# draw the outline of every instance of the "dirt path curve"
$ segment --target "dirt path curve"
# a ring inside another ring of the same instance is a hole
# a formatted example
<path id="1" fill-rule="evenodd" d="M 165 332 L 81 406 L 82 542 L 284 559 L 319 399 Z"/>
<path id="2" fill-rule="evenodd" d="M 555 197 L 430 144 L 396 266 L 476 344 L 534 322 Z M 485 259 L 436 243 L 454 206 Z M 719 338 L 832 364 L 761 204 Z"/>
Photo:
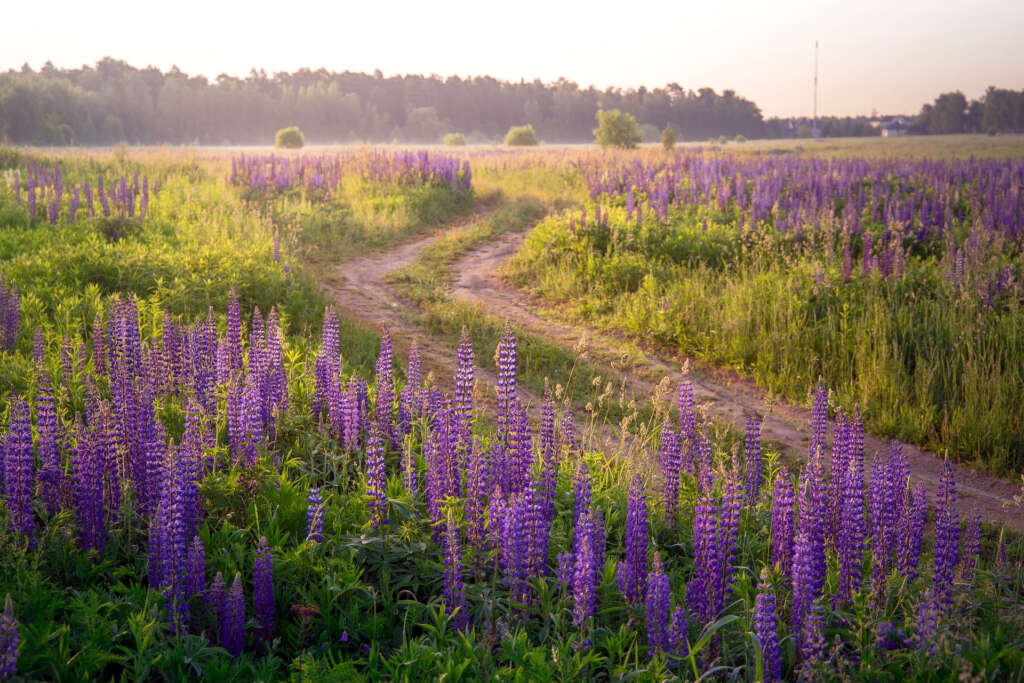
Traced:
<path id="1" fill-rule="evenodd" d="M 508 319 L 516 326 L 545 337 L 567 348 L 577 348 L 585 337 L 585 345 L 606 358 L 614 358 L 620 354 L 623 338 L 585 325 L 564 323 L 556 314 L 535 312 L 550 306 L 502 281 L 499 274 L 505 261 L 517 251 L 525 238 L 525 232 L 506 235 L 467 254 L 452 266 L 457 278 L 453 284 L 453 296 L 485 306 L 489 313 Z M 743 430 L 747 414 L 754 412 L 764 417 L 762 432 L 764 438 L 778 443 L 789 457 L 803 459 L 807 457 L 810 441 L 810 410 L 781 400 L 766 404 L 764 392 L 751 381 L 731 372 L 713 369 L 696 371 L 691 367 L 689 375 L 694 384 L 695 398 L 708 417 Z M 1024 509 L 1011 503 L 1020 489 L 1010 482 L 958 465 L 955 469 L 959 509 L 962 515 L 980 513 L 984 519 L 1024 532 Z M 630 364 L 602 363 L 611 375 L 640 394 L 652 395 L 656 385 L 666 376 L 676 381 L 682 371 L 680 359 L 669 358 L 641 340 L 630 339 L 642 347 L 642 358 Z M 904 446 L 913 480 L 924 483 L 933 502 L 943 467 L 943 461 L 933 453 L 908 444 Z M 868 434 L 865 439 L 865 451 L 868 461 L 888 452 L 889 441 Z"/>
<path id="2" fill-rule="evenodd" d="M 424 374 L 432 373 L 438 386 L 450 389 L 455 359 L 454 354 L 446 343 L 434 339 L 424 333 L 413 320 L 414 305 L 396 295 L 386 280 L 386 276 L 392 271 L 412 263 L 420 252 L 446 232 L 468 226 L 480 218 L 483 212 L 478 211 L 424 237 L 344 262 L 333 267 L 321 284 L 322 289 L 341 311 L 351 318 L 382 332 L 387 328 L 391 332 L 396 357 L 403 360 L 407 355 L 411 341 L 415 339 L 420 349 Z M 497 379 L 486 369 L 476 366 L 476 380 L 493 386 Z M 537 398 L 523 391 L 522 399 L 533 400 Z"/>
<path id="3" fill-rule="evenodd" d="M 391 332 L 395 356 L 403 361 L 407 356 L 411 342 L 414 338 L 419 346 L 424 376 L 431 372 L 433 384 L 449 392 L 454 389 L 455 352 L 446 342 L 432 337 L 415 323 L 417 310 L 414 304 L 398 296 L 385 279 L 389 273 L 412 263 L 420 252 L 447 232 L 470 226 L 495 207 L 481 207 L 470 216 L 461 218 L 424 237 L 332 266 L 321 283 L 321 289 L 345 315 L 381 332 L 387 329 Z M 623 439 L 621 432 L 612 425 L 598 424 L 583 425 L 584 439 L 613 458 L 630 452 L 635 446 L 631 439 Z M 495 373 L 477 363 L 475 367 L 476 388 L 473 399 L 480 409 L 495 413 L 497 377 Z M 539 420 L 540 397 L 519 385 L 516 392 L 533 420 Z"/>

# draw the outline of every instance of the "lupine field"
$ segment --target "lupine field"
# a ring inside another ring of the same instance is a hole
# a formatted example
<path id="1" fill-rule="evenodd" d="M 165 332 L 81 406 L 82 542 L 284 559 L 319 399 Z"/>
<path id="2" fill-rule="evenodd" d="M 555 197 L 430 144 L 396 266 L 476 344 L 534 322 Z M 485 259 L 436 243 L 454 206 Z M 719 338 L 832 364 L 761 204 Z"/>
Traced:
<path id="1" fill-rule="evenodd" d="M 0 148 L 0 680 L 859 680 L 1024 680 L 1024 543 L 1019 533 L 959 508 L 953 460 L 1013 479 L 1024 473 L 1024 255 L 1024 165 L 1019 160 L 814 157 L 700 150 L 600 153 L 575 149 L 536 153 L 377 149 L 293 153 L 142 150 L 53 152 Z M 444 333 L 464 315 L 444 294 L 445 278 L 402 290 L 404 298 L 431 308 L 416 337 L 403 338 L 349 315 L 318 285 L 334 265 L 504 211 L 523 211 L 530 234 L 507 268 L 508 279 L 574 317 L 749 376 L 764 390 L 812 408 L 809 445 L 796 461 L 760 435 L 763 415 L 749 412 L 744 433 L 706 419 L 684 374 L 651 396 L 625 396 L 580 386 L 590 366 L 557 367 L 556 356 L 510 323 L 491 321 L 495 339 L 472 338 L 491 314 L 477 309 L 461 335 Z M 901 441 L 933 449 L 946 459 L 937 495 L 914 479 Z M 888 455 L 869 459 L 863 446 L 866 432 L 893 438 Z"/>

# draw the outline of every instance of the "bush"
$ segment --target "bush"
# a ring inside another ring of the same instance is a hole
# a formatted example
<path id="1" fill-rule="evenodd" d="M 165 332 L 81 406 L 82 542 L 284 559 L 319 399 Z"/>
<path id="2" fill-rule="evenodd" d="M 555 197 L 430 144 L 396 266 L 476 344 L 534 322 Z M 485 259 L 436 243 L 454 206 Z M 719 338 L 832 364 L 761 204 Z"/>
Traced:
<path id="1" fill-rule="evenodd" d="M 599 127 L 593 130 L 597 144 L 603 148 L 614 147 L 626 149 L 633 148 L 642 140 L 642 134 L 635 118 L 630 114 L 622 112 L 616 109 L 606 111 L 602 110 L 597 112 L 596 117 Z"/>
<path id="2" fill-rule="evenodd" d="M 466 137 L 461 133 L 449 133 L 444 136 L 442 141 L 445 146 L 462 146 L 466 145 Z"/>
<path id="3" fill-rule="evenodd" d="M 748 139 L 742 134 L 737 134 L 734 139 L 735 142 L 738 143 L 746 142 Z"/>
<path id="4" fill-rule="evenodd" d="M 505 144 L 509 146 L 535 146 L 539 144 L 538 139 L 531 124 L 527 124 L 522 126 L 511 126 L 505 138 Z"/>
<path id="5" fill-rule="evenodd" d="M 673 149 L 676 142 L 676 133 L 673 127 L 669 123 L 661 133 L 661 144 L 666 151 L 670 151 Z"/>
<path id="6" fill-rule="evenodd" d="M 305 142 L 304 136 L 298 126 L 293 126 L 281 129 L 277 133 L 275 139 L 275 147 L 279 148 L 294 149 L 300 149 L 304 146 Z"/>

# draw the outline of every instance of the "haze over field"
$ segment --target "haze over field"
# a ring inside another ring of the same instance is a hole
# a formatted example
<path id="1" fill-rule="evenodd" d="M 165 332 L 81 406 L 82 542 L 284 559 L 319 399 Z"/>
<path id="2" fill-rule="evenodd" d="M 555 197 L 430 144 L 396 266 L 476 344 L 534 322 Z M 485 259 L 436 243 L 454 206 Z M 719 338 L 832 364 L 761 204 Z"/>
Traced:
<path id="1" fill-rule="evenodd" d="M 465 0 L 439 6 L 413 3 L 397 8 L 381 3 L 345 3 L 332 6 L 224 5 L 187 0 L 140 22 L 140 5 L 119 0 L 99 7 L 88 3 L 68 3 L 41 19 L 37 6 L 18 2 L 5 9 L 4 39 L 0 44 L 0 69 L 16 69 L 26 62 L 37 70 L 49 60 L 59 67 L 76 67 L 110 55 L 139 66 L 177 67 L 213 79 L 221 73 L 244 77 L 253 67 L 272 72 L 303 68 L 398 73 L 488 75 L 512 81 L 572 79 L 582 86 L 655 87 L 676 81 L 685 88 L 731 89 L 759 104 L 766 117 L 811 114 L 814 40 L 821 43 L 819 114 L 841 116 L 880 113 L 913 113 L 938 93 L 961 89 L 969 98 L 981 96 L 989 84 L 1018 90 L 1024 86 L 1024 54 L 1018 47 L 1024 20 L 1024 3 L 1002 0 L 966 3 L 810 2 L 677 4 L 646 1 L 625 6 L 612 3 L 543 3 L 531 0 L 490 13 Z"/>

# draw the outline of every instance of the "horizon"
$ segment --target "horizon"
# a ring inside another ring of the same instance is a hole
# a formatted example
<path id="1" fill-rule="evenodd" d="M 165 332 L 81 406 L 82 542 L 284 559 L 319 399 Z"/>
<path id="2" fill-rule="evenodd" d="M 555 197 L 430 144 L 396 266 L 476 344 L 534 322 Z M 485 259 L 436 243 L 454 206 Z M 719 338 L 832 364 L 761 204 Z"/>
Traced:
<path id="1" fill-rule="evenodd" d="M 630 8 L 641 20 L 626 30 L 607 31 L 608 25 L 621 26 L 610 10 L 588 5 L 588 11 L 530 1 L 509 16 L 482 15 L 466 2 L 449 3 L 447 16 L 433 7 L 402 7 L 403 22 L 396 25 L 381 7 L 352 7 L 319 9 L 317 19 L 293 34 L 279 29 L 281 18 L 259 10 L 236 16 L 231 9 L 188 0 L 178 13 L 160 18 L 161 31 L 138 30 L 138 7 L 119 0 L 101 14 L 79 4 L 67 5 L 43 22 L 24 4 L 8 10 L 9 39 L 0 46 L 0 70 L 19 70 L 25 62 L 37 72 L 48 60 L 58 68 L 79 68 L 109 56 L 142 69 L 150 64 L 166 72 L 174 65 L 190 75 L 202 75 L 212 81 L 222 73 L 243 79 L 253 69 L 274 73 L 302 69 L 372 73 L 378 69 L 385 75 L 489 76 L 510 82 L 571 80 L 583 88 L 657 88 L 675 82 L 688 91 L 708 86 L 718 92 L 730 90 L 758 105 L 765 118 L 811 116 L 813 107 L 814 43 L 820 42 L 818 116 L 870 116 L 873 110 L 881 114 L 915 114 L 941 93 L 961 90 L 970 100 L 980 97 L 989 86 L 1024 90 L 1024 53 L 1017 48 L 1019 27 L 1024 26 L 1024 4 L 993 0 L 969 6 L 871 3 L 851 8 L 834 2 L 823 6 L 802 0 L 766 7 L 747 1 L 724 6 L 686 8 L 686 17 L 656 2 L 643 2 Z M 355 30 L 351 26 L 387 27 L 383 31 Z M 186 50 L 180 37 L 192 37 Z M 206 20 L 193 26 L 196 15 Z"/>

